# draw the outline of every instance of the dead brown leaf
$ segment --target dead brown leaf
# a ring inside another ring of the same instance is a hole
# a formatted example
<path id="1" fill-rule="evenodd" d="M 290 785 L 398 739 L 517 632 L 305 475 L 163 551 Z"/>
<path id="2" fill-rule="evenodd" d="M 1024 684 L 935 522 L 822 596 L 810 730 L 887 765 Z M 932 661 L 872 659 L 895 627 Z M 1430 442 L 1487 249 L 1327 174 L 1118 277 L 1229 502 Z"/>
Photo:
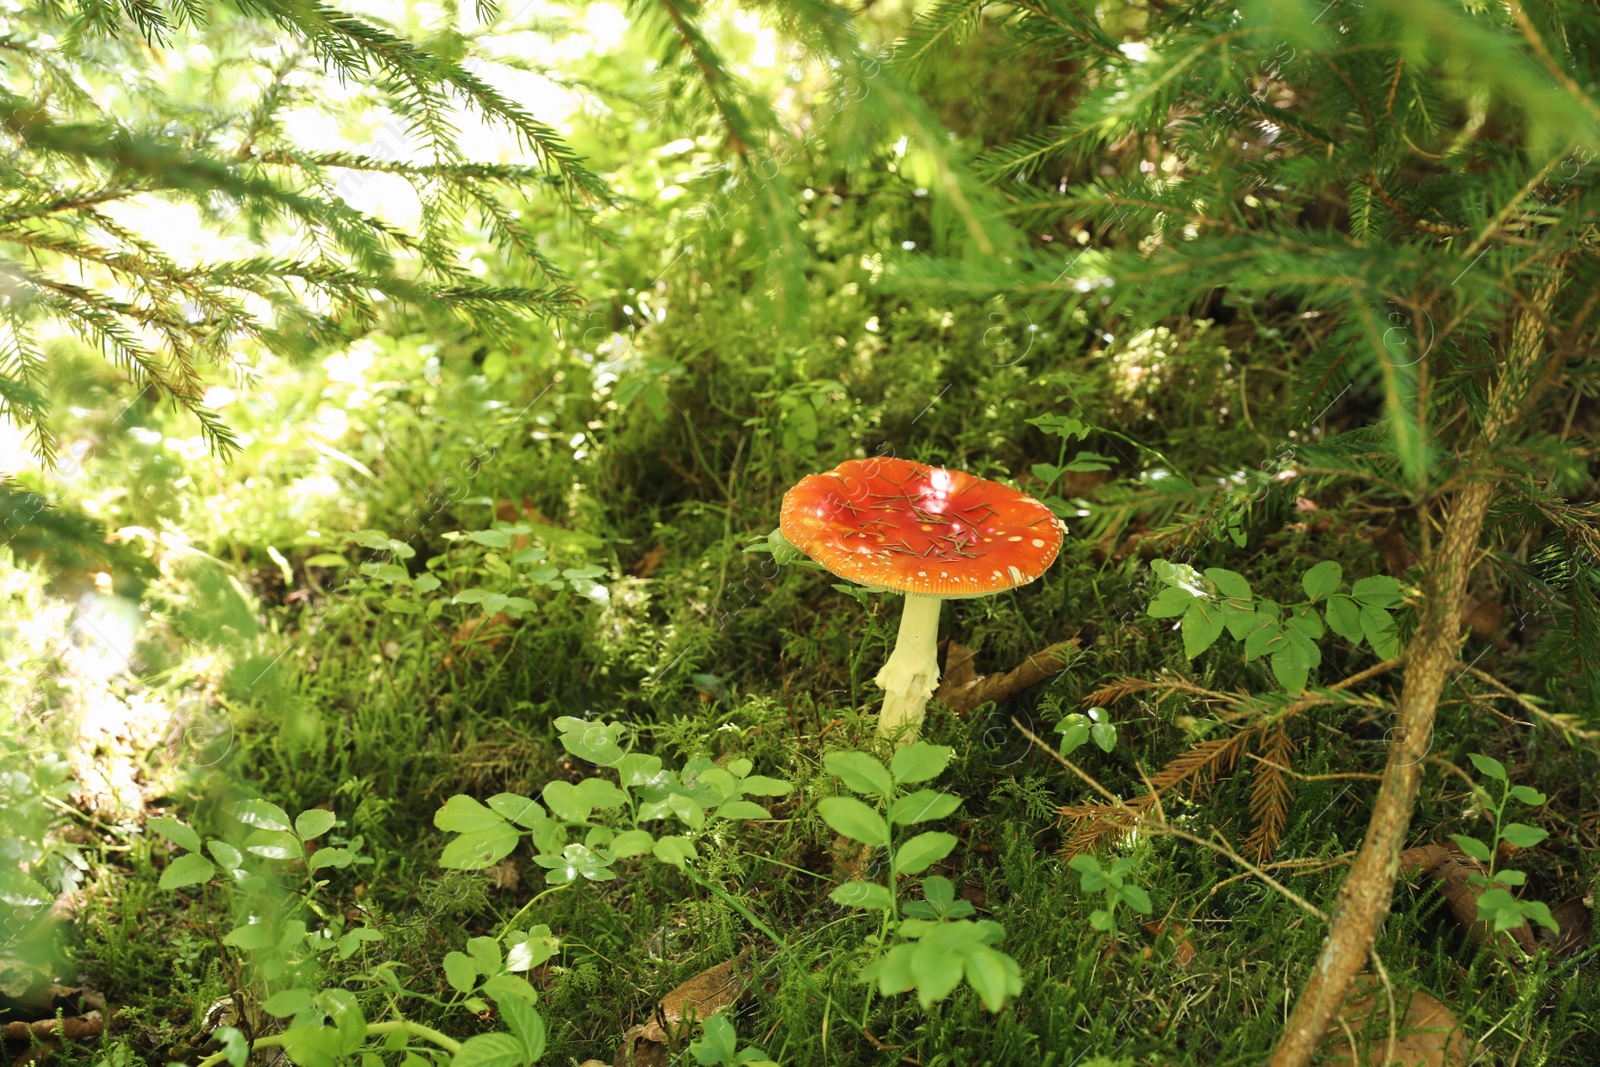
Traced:
<path id="1" fill-rule="evenodd" d="M 747 947 L 738 957 L 706 969 L 665 994 L 639 1035 L 648 1041 L 663 1042 L 678 1040 L 690 1029 L 693 1023 L 703 1020 L 736 1002 L 750 983 L 752 976 L 746 964 L 750 951 Z"/>
<path id="2" fill-rule="evenodd" d="M 667 553 L 666 545 L 658 543 L 646 552 L 629 571 L 633 576 L 643 579 L 649 578 L 661 564 Z"/>
<path id="3" fill-rule="evenodd" d="M 1051 645 L 1030 656 L 1019 666 L 1008 672 L 977 676 L 973 666 L 974 652 L 952 640 L 948 645 L 944 676 L 934 698 L 964 717 L 981 704 L 1004 699 L 1041 682 L 1059 669 L 1079 644 L 1077 637 Z"/>
<path id="4" fill-rule="evenodd" d="M 1395 1001 L 1403 1015 L 1395 1028 L 1395 1041 L 1390 1049 L 1389 1000 L 1383 988 L 1371 975 L 1363 974 L 1353 983 L 1345 1004 L 1323 1041 L 1322 1052 L 1328 1067 L 1445 1067 L 1466 1067 L 1479 1052 L 1446 1005 L 1425 992 L 1396 989 Z"/>
<path id="5" fill-rule="evenodd" d="M 1493 936 L 1489 924 L 1477 920 L 1477 901 L 1481 890 L 1469 881 L 1471 875 L 1484 873 L 1483 865 L 1460 851 L 1453 843 L 1443 844 L 1436 843 L 1405 850 L 1400 855 L 1399 869 L 1402 874 L 1427 873 L 1437 881 L 1454 917 L 1466 928 L 1475 940 L 1482 942 Z M 1511 942 L 1530 956 L 1534 950 L 1533 933 L 1525 923 L 1495 937 L 1495 941 L 1504 951 Z"/>
<path id="6" fill-rule="evenodd" d="M 1180 968 L 1186 970 L 1197 954 L 1185 927 L 1180 924 L 1154 921 L 1143 924 L 1145 931 L 1158 940 L 1165 936 L 1170 936 L 1173 941 L 1173 958 Z M 1152 950 L 1146 948 L 1147 958 Z"/>
<path id="7" fill-rule="evenodd" d="M 645 1025 L 636 1025 L 624 1033 L 622 1045 L 618 1048 L 613 1061 L 613 1067 L 667 1067 L 670 1061 L 670 1055 L 666 1045 L 662 1043 L 645 1039 L 642 1035 Z"/>

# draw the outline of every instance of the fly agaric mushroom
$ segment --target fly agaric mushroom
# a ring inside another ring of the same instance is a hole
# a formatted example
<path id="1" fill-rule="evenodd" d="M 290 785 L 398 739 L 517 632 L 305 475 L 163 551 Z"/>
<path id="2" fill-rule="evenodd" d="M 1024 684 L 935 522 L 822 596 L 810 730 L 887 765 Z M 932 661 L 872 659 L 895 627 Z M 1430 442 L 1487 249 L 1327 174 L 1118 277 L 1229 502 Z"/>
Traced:
<path id="1" fill-rule="evenodd" d="M 879 720 L 879 736 L 915 735 L 938 679 L 937 630 L 942 600 L 986 596 L 1033 582 L 1053 563 L 1063 543 L 1064 525 L 1040 502 L 1009 487 L 968 474 L 894 458 L 848 460 L 829 472 L 807 476 L 784 495 L 780 530 L 788 542 L 836 575 L 874 590 L 905 593 L 905 605 L 895 647 L 874 682 L 886 692 Z"/>

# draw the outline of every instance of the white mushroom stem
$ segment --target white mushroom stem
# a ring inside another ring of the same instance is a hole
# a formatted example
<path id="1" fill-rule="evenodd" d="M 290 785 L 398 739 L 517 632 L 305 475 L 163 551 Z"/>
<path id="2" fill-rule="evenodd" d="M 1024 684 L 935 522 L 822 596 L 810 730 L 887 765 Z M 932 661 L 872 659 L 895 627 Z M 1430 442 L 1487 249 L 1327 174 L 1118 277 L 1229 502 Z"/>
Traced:
<path id="1" fill-rule="evenodd" d="M 875 679 L 875 684 L 886 691 L 879 720 L 879 737 L 901 736 L 902 744 L 914 740 L 925 715 L 925 705 L 935 690 L 939 675 L 937 656 L 937 633 L 942 598 L 916 595 L 907 593 L 895 648 Z"/>

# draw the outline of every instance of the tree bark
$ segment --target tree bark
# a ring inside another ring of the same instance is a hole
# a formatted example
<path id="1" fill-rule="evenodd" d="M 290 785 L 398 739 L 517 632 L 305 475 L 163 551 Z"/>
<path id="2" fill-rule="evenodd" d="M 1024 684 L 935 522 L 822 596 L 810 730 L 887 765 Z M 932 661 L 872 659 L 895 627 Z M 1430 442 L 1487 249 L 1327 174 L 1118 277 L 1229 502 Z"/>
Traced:
<path id="1" fill-rule="evenodd" d="M 1483 521 L 1499 482 L 1482 469 L 1456 494 L 1442 537 L 1424 564 L 1422 615 L 1406 657 L 1406 673 L 1387 762 L 1364 841 L 1339 892 L 1324 945 L 1270 1062 L 1270 1067 L 1306 1067 L 1342 1005 L 1356 975 L 1365 967 L 1378 931 L 1389 910 L 1402 851 L 1420 784 L 1422 762 L 1430 750 L 1436 706 L 1461 644 L 1461 604 L 1471 570 L 1477 559 Z M 1505 367 L 1492 389 L 1475 451 L 1480 461 L 1506 428 L 1518 419 L 1539 384 L 1545 353 L 1545 312 L 1559 289 L 1565 262 L 1563 256 L 1551 264 L 1551 272 L 1515 313 Z"/>

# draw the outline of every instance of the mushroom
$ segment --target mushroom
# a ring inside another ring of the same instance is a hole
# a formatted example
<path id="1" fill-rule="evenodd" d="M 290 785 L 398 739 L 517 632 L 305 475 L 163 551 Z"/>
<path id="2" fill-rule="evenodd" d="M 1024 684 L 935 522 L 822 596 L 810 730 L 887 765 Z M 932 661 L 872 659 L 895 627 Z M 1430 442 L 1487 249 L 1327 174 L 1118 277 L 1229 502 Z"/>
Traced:
<path id="1" fill-rule="evenodd" d="M 894 650 L 874 680 L 886 692 L 879 720 L 879 736 L 914 738 L 938 679 L 937 630 L 942 600 L 987 596 L 1032 582 L 1050 566 L 1062 546 L 1065 527 L 1042 503 L 1009 487 L 965 473 L 894 458 L 848 460 L 829 472 L 807 476 L 784 495 L 780 529 L 785 539 L 834 574 L 874 590 L 905 593 L 905 606 Z"/>

